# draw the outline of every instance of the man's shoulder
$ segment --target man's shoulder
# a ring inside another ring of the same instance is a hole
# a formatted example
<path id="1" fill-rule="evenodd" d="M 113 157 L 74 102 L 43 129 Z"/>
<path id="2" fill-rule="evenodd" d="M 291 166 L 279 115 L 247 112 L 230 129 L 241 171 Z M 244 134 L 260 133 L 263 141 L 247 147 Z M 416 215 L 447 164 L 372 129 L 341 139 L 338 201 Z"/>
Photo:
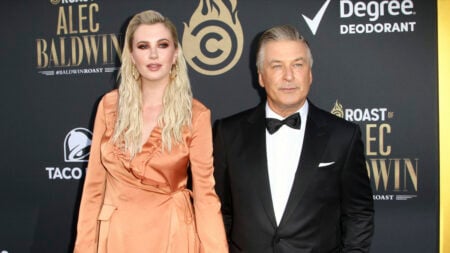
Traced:
<path id="1" fill-rule="evenodd" d="M 311 118 L 316 121 L 323 122 L 327 124 L 331 125 L 334 127 L 350 128 L 351 129 L 358 128 L 358 125 L 352 122 L 348 121 L 341 117 L 335 115 L 327 111 L 312 104 L 310 104 L 310 118 Z"/>
<path id="2" fill-rule="evenodd" d="M 233 124 L 244 121 L 250 120 L 254 117 L 256 112 L 261 109 L 261 105 L 257 105 L 257 106 L 243 110 L 239 112 L 233 114 L 219 119 L 216 121 L 226 124 Z"/>

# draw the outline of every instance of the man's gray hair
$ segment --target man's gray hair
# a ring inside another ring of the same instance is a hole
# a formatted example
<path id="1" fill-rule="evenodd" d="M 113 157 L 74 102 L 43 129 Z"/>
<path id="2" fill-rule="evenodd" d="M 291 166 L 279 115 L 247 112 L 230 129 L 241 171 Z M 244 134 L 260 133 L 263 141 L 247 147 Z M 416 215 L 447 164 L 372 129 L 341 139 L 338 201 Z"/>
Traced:
<path id="1" fill-rule="evenodd" d="M 284 40 L 295 41 L 299 41 L 305 43 L 307 50 L 307 56 L 310 67 L 312 67 L 313 63 L 313 59 L 311 51 L 308 43 L 304 37 L 300 34 L 296 28 L 290 25 L 279 25 L 281 26 L 276 26 L 269 29 L 264 32 L 259 39 L 257 50 L 256 59 L 256 64 L 258 71 L 263 67 L 264 55 L 264 47 L 268 42 L 273 41 L 280 41 Z"/>

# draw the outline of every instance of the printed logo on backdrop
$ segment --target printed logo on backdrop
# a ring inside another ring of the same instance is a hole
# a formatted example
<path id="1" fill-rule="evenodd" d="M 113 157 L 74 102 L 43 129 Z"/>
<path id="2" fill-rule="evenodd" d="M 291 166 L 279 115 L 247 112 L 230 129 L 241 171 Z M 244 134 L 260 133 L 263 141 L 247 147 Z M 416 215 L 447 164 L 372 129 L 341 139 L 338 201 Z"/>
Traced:
<path id="1" fill-rule="evenodd" d="M 110 73 L 118 69 L 115 65 L 121 54 L 120 35 L 112 33 L 105 33 L 101 31 L 102 26 L 98 17 L 101 10 L 101 6 L 93 0 L 50 0 L 49 8 L 51 9 L 48 15 L 54 14 L 56 18 L 53 26 L 49 27 L 42 27 L 42 30 L 54 29 L 54 37 L 40 37 L 35 39 L 36 47 L 36 67 L 39 74 L 51 76 Z"/>
<path id="2" fill-rule="evenodd" d="M 416 24 L 414 17 L 416 14 L 413 0 L 375 0 L 367 1 L 347 0 L 333 1 L 339 4 L 339 34 L 344 35 L 369 34 L 390 33 L 395 33 L 414 32 Z M 331 0 L 326 0 L 312 19 L 304 14 L 302 16 L 312 33 L 315 35 L 325 12 Z"/>
<path id="3" fill-rule="evenodd" d="M 374 195 L 373 196 L 374 200 L 406 200 L 418 197 L 419 163 L 419 158 L 411 158 L 406 156 L 400 157 L 393 157 L 392 152 L 395 147 L 389 141 L 389 136 L 396 133 L 391 123 L 394 118 L 395 114 L 384 107 L 374 108 L 345 108 L 337 99 L 330 113 L 347 120 L 357 123 L 363 128 L 365 128 L 365 135 L 363 138 L 365 143 L 366 159 L 366 168 L 371 181 Z"/>
<path id="4" fill-rule="evenodd" d="M 75 179 L 77 180 L 82 178 L 84 169 L 76 166 L 69 166 L 67 163 L 78 163 L 81 165 L 87 162 L 89 157 L 92 137 L 92 132 L 85 128 L 75 128 L 68 132 L 65 137 L 63 142 L 64 156 L 64 160 L 66 163 L 61 166 L 56 166 L 46 167 L 45 169 L 48 175 L 48 179 L 53 180 L 66 180 Z"/>
<path id="5" fill-rule="evenodd" d="M 67 162 L 84 162 L 88 161 L 89 154 L 91 143 L 92 135 L 91 131 L 84 128 L 77 128 L 70 131 L 66 136 L 64 142 L 64 160 Z"/>
<path id="6" fill-rule="evenodd" d="M 306 15 L 302 14 L 302 16 L 313 34 L 314 35 L 316 34 L 317 30 L 325 12 L 330 2 L 330 0 L 326 0 L 325 2 L 319 10 L 315 15 L 313 19 L 308 18 Z"/>
<path id="7" fill-rule="evenodd" d="M 182 41 L 183 49 L 187 62 L 193 69 L 202 74 L 212 76 L 223 74 L 228 71 L 237 64 L 242 54 L 244 40 L 242 28 L 237 13 L 237 0 L 227 0 L 223 1 L 211 0 L 200 0 L 199 4 L 190 19 L 189 24 L 184 23 L 184 29 Z"/>

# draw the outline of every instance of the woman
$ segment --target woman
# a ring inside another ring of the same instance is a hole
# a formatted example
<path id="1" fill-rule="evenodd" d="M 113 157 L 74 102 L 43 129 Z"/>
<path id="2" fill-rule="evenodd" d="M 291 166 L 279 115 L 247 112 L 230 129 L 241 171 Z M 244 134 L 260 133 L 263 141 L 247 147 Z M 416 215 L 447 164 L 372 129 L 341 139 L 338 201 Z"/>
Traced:
<path id="1" fill-rule="evenodd" d="M 192 252 L 220 253 L 228 251 L 222 218 L 220 211 L 220 203 L 214 189 L 210 111 L 198 101 L 193 99 L 187 74 L 187 69 L 174 25 L 166 18 L 154 11 L 145 11 L 134 15 L 127 28 L 120 72 L 121 81 L 118 89 L 106 94 L 99 103 L 95 124 L 89 162 L 80 207 L 75 252 L 84 253 L 89 252 L 148 253 L 171 252 L 175 253 Z M 186 189 L 188 164 L 191 168 L 193 191 Z"/>

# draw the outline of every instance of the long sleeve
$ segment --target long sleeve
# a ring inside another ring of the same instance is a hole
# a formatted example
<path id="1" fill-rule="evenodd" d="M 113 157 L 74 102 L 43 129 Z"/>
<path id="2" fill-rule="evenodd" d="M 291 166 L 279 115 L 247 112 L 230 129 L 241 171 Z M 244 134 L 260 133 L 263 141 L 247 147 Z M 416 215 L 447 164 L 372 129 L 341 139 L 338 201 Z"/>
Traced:
<path id="1" fill-rule="evenodd" d="M 87 169 L 80 206 L 77 228 L 77 237 L 74 252 L 77 253 L 95 253 L 97 249 L 97 243 L 96 239 L 97 233 L 97 220 L 104 196 L 106 172 L 101 162 L 100 153 L 100 145 L 106 129 L 104 108 L 103 105 L 103 100 L 101 100 L 98 107 L 95 121 L 92 141 L 91 145 L 90 156 Z"/>
<path id="2" fill-rule="evenodd" d="M 226 159 L 226 150 L 224 146 L 221 127 L 221 122 L 220 120 L 216 122 L 214 129 L 213 145 L 214 149 L 214 176 L 216 180 L 215 188 L 218 195 L 221 201 L 221 208 L 225 227 L 227 236 L 229 239 L 231 230 L 232 220 L 232 213 L 231 194 L 227 169 L 228 167 Z"/>
<path id="3" fill-rule="evenodd" d="M 370 183 L 365 165 L 363 145 L 361 138 L 361 133 L 358 126 L 354 133 L 341 176 L 341 220 L 343 232 L 342 242 L 343 246 L 342 253 L 369 253 L 374 227 L 374 214 L 372 194 Z"/>
<path id="4" fill-rule="evenodd" d="M 192 175 L 194 207 L 198 233 L 202 247 L 202 252 L 207 253 L 223 253 L 228 252 L 228 247 L 226 239 L 224 226 L 221 213 L 221 205 L 218 196 L 216 195 L 214 187 L 215 183 L 213 175 L 212 136 L 210 117 L 210 111 L 206 108 L 197 113 L 200 113 L 193 117 L 193 132 L 192 139 L 190 143 L 190 159 Z"/>

